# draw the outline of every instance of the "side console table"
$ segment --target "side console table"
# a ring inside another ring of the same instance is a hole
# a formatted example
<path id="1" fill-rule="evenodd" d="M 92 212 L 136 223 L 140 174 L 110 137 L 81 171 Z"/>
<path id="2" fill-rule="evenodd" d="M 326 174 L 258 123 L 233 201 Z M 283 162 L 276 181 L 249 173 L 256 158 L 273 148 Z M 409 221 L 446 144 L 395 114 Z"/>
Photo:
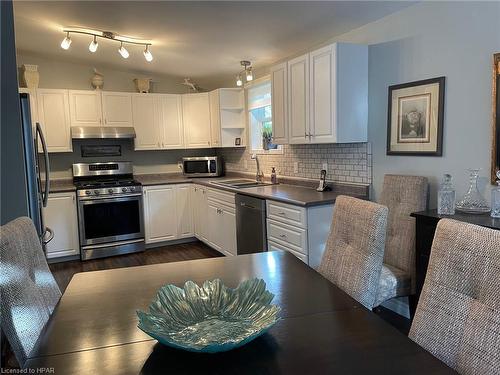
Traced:
<path id="1" fill-rule="evenodd" d="M 446 218 L 460 221 L 495 229 L 500 231 L 500 219 L 494 219 L 489 214 L 469 214 L 457 212 L 455 215 L 438 215 L 436 210 L 428 210 L 410 214 L 416 218 L 416 296 L 415 300 L 417 303 L 423 286 L 427 270 L 433 240 L 437 224 L 442 218 Z"/>

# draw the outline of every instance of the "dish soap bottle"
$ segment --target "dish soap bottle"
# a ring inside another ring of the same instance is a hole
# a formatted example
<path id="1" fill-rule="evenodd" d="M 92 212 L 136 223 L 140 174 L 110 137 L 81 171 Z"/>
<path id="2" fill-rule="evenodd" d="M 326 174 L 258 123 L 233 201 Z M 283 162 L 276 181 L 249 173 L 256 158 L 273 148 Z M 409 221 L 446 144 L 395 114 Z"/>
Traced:
<path id="1" fill-rule="evenodd" d="M 496 187 L 492 190 L 491 203 L 492 207 L 491 212 L 491 217 L 496 218 L 500 218 L 500 169 L 496 174 L 497 178 L 498 178 L 496 182 L 497 183 L 497 187 Z"/>
<path id="2" fill-rule="evenodd" d="M 272 167 L 271 176 L 271 182 L 272 184 L 276 184 L 278 183 L 277 181 L 277 177 L 275 167 Z"/>
<path id="3" fill-rule="evenodd" d="M 455 198 L 456 194 L 451 181 L 453 177 L 449 174 L 444 174 L 442 182 L 438 191 L 438 206 L 437 210 L 439 215 L 455 215 Z"/>

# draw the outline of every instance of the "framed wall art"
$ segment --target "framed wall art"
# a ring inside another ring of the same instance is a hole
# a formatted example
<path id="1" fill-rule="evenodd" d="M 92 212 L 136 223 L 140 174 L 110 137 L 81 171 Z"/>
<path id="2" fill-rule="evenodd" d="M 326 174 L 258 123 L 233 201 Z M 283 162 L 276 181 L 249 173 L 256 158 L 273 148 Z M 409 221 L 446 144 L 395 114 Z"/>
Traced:
<path id="1" fill-rule="evenodd" d="M 388 90 L 388 114 L 387 137 L 387 155 L 407 155 L 442 156 L 443 128 L 445 77 L 435 78 L 390 86 Z"/>

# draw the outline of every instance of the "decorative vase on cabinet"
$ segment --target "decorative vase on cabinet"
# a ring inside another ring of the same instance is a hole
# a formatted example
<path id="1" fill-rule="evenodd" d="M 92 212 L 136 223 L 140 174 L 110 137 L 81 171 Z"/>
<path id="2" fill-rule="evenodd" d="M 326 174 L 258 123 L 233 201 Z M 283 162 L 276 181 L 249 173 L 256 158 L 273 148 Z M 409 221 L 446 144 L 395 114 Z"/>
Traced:
<path id="1" fill-rule="evenodd" d="M 26 88 L 34 89 L 38 88 L 39 84 L 39 78 L 38 65 L 24 64 L 23 64 L 21 70 L 22 68 L 22 80 Z"/>
<path id="2" fill-rule="evenodd" d="M 469 180 L 470 184 L 467 192 L 461 200 L 457 202 L 456 206 L 456 210 L 468 213 L 486 213 L 490 211 L 490 207 L 485 199 L 479 191 L 477 186 L 477 182 L 479 175 L 480 168 L 472 169 L 468 169 L 469 173 Z"/>
<path id="3" fill-rule="evenodd" d="M 450 174 L 444 174 L 442 182 L 438 191 L 438 215 L 455 215 L 455 190 L 452 185 L 452 178 Z"/>

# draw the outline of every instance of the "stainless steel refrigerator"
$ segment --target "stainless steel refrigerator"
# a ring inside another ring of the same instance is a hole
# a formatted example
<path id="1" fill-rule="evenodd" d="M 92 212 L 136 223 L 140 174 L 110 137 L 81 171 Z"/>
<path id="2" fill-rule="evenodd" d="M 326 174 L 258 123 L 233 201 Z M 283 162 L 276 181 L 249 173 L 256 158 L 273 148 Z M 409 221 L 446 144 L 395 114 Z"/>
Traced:
<path id="1" fill-rule="evenodd" d="M 28 208 L 28 215 L 33 220 L 44 249 L 46 244 L 53 238 L 53 231 L 44 225 L 42 208 L 47 205 L 50 188 L 50 166 L 48 153 L 45 140 L 41 126 L 37 122 L 33 127 L 31 116 L 29 94 L 24 93 L 20 94 L 21 119 L 23 139 L 23 147 L 25 166 Z M 44 179 L 42 179 L 42 170 L 44 173 Z M 43 148 L 39 151 L 39 145 Z"/>

